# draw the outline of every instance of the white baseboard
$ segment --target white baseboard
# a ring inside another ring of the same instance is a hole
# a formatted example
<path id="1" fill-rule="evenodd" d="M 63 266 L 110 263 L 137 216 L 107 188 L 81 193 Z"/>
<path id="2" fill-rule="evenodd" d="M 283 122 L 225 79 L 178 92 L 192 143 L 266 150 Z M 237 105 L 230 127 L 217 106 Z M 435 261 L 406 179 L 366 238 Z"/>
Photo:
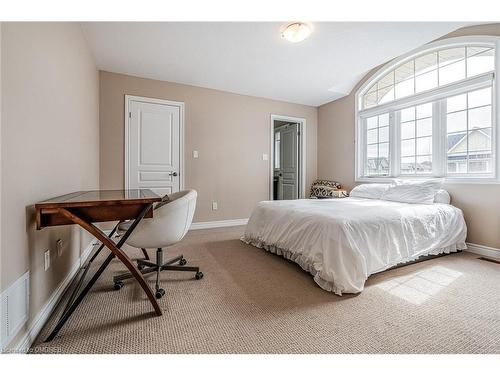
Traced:
<path id="1" fill-rule="evenodd" d="M 241 219 L 226 220 L 218 221 L 212 221 L 192 223 L 190 229 L 191 230 L 205 229 L 214 228 L 226 227 L 239 226 L 246 225 L 249 219 L 248 218 L 245 218 Z"/>
<path id="2" fill-rule="evenodd" d="M 53 292 L 49 299 L 33 320 L 26 333 L 15 346 L 9 349 L 8 352 L 13 353 L 26 353 L 29 349 L 58 304 L 68 287 L 69 287 L 81 266 L 87 259 L 91 253 L 94 245 L 92 240 L 72 267 L 68 274 L 65 278 Z"/>
<path id="3" fill-rule="evenodd" d="M 468 248 L 466 251 L 480 255 L 481 255 L 494 258 L 499 258 L 500 260 L 500 249 L 471 243 L 467 243 Z"/>

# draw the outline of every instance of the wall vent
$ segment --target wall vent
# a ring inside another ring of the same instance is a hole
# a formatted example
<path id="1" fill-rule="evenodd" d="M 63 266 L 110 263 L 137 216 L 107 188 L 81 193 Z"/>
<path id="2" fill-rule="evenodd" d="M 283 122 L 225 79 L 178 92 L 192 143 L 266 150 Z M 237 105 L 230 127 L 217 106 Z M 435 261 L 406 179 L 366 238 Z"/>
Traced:
<path id="1" fill-rule="evenodd" d="M 2 353 L 11 341 L 17 334 L 23 325 L 27 322 L 29 314 L 29 272 L 27 272 L 18 279 L 1 294 L 0 299 L 1 306 L 0 343 Z"/>

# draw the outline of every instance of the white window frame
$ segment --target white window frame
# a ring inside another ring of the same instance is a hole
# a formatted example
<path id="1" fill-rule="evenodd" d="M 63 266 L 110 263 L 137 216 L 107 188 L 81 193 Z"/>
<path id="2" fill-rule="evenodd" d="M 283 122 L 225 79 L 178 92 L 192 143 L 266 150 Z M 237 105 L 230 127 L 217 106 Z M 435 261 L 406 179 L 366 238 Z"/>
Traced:
<path id="1" fill-rule="evenodd" d="M 444 182 L 457 183 L 500 183 L 500 161 L 496 158 L 500 154 L 499 135 L 500 103 L 500 96 L 497 92 L 497 80 L 500 75 L 500 37 L 490 36 L 467 36 L 441 40 L 425 45 L 386 64 L 361 85 L 355 95 L 355 182 L 388 182 L 394 179 L 419 179 L 433 177 L 443 178 Z M 444 176 L 446 164 L 443 160 L 435 160 L 434 155 L 443 155 L 442 151 L 446 146 L 442 137 L 434 137 L 434 134 L 443 134 L 437 127 L 444 123 L 433 121 L 433 164 L 437 163 L 432 175 L 399 175 L 399 153 L 394 151 L 400 147 L 397 133 L 397 127 L 392 123 L 397 123 L 400 109 L 430 102 L 438 102 L 433 108 L 441 117 L 446 115 L 442 103 L 444 98 L 492 85 L 492 161 L 493 165 L 492 174 L 484 175 L 470 175 Z M 363 96 L 373 84 L 397 67 L 423 54 L 443 49 L 463 46 L 468 44 L 495 48 L 495 64 L 494 71 L 459 81 L 373 107 L 362 109 Z M 390 117 L 391 126 L 390 131 L 390 169 L 389 176 L 364 176 L 364 124 L 366 118 L 388 112 L 394 112 Z M 439 133 L 434 133 L 436 129 Z"/>

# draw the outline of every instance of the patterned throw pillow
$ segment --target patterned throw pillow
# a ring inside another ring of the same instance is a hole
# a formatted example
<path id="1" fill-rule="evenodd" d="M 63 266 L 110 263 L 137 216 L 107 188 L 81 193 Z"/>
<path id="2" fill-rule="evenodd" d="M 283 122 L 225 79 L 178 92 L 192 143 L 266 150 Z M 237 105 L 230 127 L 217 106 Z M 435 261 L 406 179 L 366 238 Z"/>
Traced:
<path id="1" fill-rule="evenodd" d="M 341 184 L 337 182 L 329 180 L 321 180 L 319 179 L 314 181 L 311 187 L 310 194 L 310 198 L 316 198 L 320 199 L 325 198 L 329 198 L 333 197 L 333 192 L 341 188 Z"/>

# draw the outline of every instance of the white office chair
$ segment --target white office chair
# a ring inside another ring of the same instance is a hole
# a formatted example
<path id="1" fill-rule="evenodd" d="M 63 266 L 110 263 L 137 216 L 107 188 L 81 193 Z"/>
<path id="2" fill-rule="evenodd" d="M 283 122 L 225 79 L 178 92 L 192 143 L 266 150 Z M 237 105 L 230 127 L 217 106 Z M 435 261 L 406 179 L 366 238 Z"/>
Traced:
<path id="1" fill-rule="evenodd" d="M 186 190 L 175 193 L 169 195 L 167 200 L 160 202 L 155 206 L 153 218 L 149 219 L 144 219 L 140 222 L 125 243 L 131 246 L 142 249 L 146 257 L 144 260 L 138 260 L 138 266 L 142 274 L 146 274 L 156 272 L 156 298 L 161 298 L 165 293 L 164 289 L 159 287 L 159 280 L 160 272 L 164 270 L 195 272 L 195 278 L 198 280 L 202 278 L 203 274 L 198 267 L 187 267 L 183 266 L 187 263 L 182 254 L 164 263 L 163 260 L 163 248 L 173 245 L 181 241 L 189 229 L 192 222 L 196 204 L 197 192 L 194 190 Z M 114 287 L 117 291 L 123 287 L 123 280 L 133 277 L 130 273 L 125 273 L 114 277 Z M 156 263 L 150 262 L 145 249 L 156 248 Z M 124 233 L 132 223 L 126 222 L 119 225 L 118 229 L 118 233 Z M 178 265 L 173 265 L 178 262 Z"/>

